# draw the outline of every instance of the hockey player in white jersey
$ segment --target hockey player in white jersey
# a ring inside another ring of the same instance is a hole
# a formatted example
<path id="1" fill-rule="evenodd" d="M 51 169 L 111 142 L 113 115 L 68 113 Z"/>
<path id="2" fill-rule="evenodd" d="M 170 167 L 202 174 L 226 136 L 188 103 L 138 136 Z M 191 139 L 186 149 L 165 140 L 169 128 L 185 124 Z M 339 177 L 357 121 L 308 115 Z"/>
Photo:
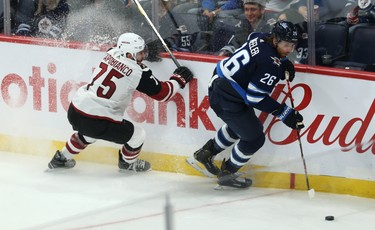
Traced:
<path id="1" fill-rule="evenodd" d="M 160 81 L 153 75 L 151 70 L 141 62 L 147 57 L 147 49 L 144 39 L 138 35 L 133 33 L 124 33 L 119 38 L 116 47 L 110 49 L 94 71 L 91 83 L 80 87 L 72 100 L 68 110 L 68 119 L 72 127 L 75 132 L 66 143 L 62 150 L 57 150 L 54 156 L 47 166 L 51 169 L 60 168 L 70 168 L 74 167 L 76 163 L 73 158 L 89 145 L 100 139 L 123 145 L 119 151 L 119 168 L 123 170 L 143 171 L 147 171 L 151 169 L 150 163 L 144 160 L 138 159 L 146 135 L 144 129 L 123 118 L 124 113 L 130 102 L 134 91 L 137 90 L 159 101 L 166 101 L 173 97 L 180 88 L 184 88 L 187 83 L 193 78 L 193 74 L 188 68 L 183 66 L 176 69 L 168 81 Z"/>

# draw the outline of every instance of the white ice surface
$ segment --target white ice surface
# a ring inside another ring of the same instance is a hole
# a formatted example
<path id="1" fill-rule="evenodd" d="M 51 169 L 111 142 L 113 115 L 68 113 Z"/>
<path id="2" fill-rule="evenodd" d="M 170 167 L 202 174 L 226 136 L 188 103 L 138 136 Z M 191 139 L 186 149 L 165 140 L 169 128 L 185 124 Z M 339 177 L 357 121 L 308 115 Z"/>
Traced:
<path id="1" fill-rule="evenodd" d="M 316 192 L 315 198 L 309 199 L 307 191 L 252 188 L 245 190 L 232 190 L 218 191 L 214 190 L 215 180 L 201 177 L 153 171 L 145 173 L 120 173 L 116 166 L 78 162 L 74 169 L 56 172 L 45 172 L 49 158 L 10 153 L 0 151 L 0 229 L 101 229 L 166 230 L 165 211 L 167 194 L 172 206 L 172 230 L 246 230 L 311 230 L 332 230 L 373 229 L 375 222 L 375 200 L 349 196 L 322 193 Z M 335 221 L 324 221 L 327 215 L 335 215 Z"/>

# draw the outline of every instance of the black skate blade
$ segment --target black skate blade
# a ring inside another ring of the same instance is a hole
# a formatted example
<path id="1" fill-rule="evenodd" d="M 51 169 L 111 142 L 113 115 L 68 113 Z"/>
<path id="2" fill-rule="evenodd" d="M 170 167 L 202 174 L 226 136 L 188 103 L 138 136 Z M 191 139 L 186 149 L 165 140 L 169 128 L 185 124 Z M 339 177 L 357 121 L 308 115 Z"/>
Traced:
<path id="1" fill-rule="evenodd" d="M 71 168 L 67 168 L 59 167 L 57 168 L 51 168 L 53 169 L 49 168 L 45 169 L 44 172 L 49 173 L 55 173 L 68 171 L 69 169 L 73 169 Z"/>
<path id="2" fill-rule="evenodd" d="M 130 169 L 125 169 L 119 168 L 119 170 L 117 170 L 121 173 L 135 173 L 133 174 L 139 173 L 143 173 L 147 172 L 152 171 L 152 168 L 149 169 L 144 171 L 138 171 Z"/>
<path id="3" fill-rule="evenodd" d="M 75 161 L 72 163 L 74 163 L 72 167 L 54 167 L 52 163 L 51 162 L 48 164 L 48 168 L 44 171 L 47 172 L 55 172 L 64 171 L 74 168 L 75 164 L 76 165 Z"/>
<path id="4" fill-rule="evenodd" d="M 126 174 L 137 174 L 138 172 L 134 170 L 124 169 L 119 168 L 118 171 L 119 173 Z"/>
<path id="5" fill-rule="evenodd" d="M 194 157 L 190 157 L 186 159 L 186 162 L 195 169 L 201 173 L 205 176 L 211 178 L 215 178 L 216 176 L 211 173 L 206 169 L 203 166 L 203 168 L 198 165 L 199 164 L 200 164 Z"/>
<path id="6" fill-rule="evenodd" d="M 252 180 L 248 178 L 238 178 L 234 180 L 236 181 L 228 181 L 224 183 L 218 183 L 214 188 L 215 190 L 219 190 L 236 189 L 245 189 L 249 188 L 252 184 Z"/>

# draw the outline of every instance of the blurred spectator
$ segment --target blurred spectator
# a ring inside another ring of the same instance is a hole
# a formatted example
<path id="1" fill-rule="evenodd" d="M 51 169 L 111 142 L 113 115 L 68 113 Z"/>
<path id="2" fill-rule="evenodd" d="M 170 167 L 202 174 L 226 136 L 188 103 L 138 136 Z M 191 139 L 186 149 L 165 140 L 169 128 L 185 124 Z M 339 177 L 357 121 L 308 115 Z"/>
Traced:
<path id="1" fill-rule="evenodd" d="M 349 25 L 354 25 L 360 23 L 375 23 L 375 8 L 373 2 L 370 0 L 347 0 L 347 3 L 345 7 L 346 15 L 346 23 Z"/>
<path id="2" fill-rule="evenodd" d="M 280 12 L 277 19 L 279 21 L 285 20 L 283 21 L 289 21 L 293 23 L 294 24 L 298 24 L 304 21 L 306 21 L 305 20 L 304 16 L 300 14 L 297 10 L 290 8 L 291 9 L 286 9 Z"/>
<path id="3" fill-rule="evenodd" d="M 18 0 L 10 0 L 10 11 L 11 27 L 14 27 L 15 14 L 18 2 Z M 4 4 L 2 0 L 0 3 L 0 33 L 3 33 L 4 27 L 4 8 L 3 10 Z"/>
<path id="4" fill-rule="evenodd" d="M 155 1 L 158 3 L 157 8 L 158 11 L 156 15 L 157 23 L 154 22 L 154 26 L 162 37 L 167 37 L 172 35 L 176 30 L 179 26 L 177 24 L 173 14 L 171 12 L 175 5 L 176 4 L 174 0 L 161 0 Z M 149 38 L 151 34 L 149 33 L 153 33 L 148 23 L 142 15 L 137 12 L 137 16 L 138 16 L 136 24 L 138 24 L 137 33 L 146 38 L 146 43 L 148 43 Z M 152 3 L 156 3 L 151 1 L 145 1 L 140 3 L 148 16 L 153 21 Z"/>
<path id="5" fill-rule="evenodd" d="M 220 5 L 218 4 L 214 4 L 218 1 L 210 0 L 203 0 L 202 2 L 202 6 L 203 6 L 205 3 L 207 7 L 202 7 L 204 9 L 202 13 L 204 15 L 210 18 L 211 22 L 215 17 L 222 17 L 226 18 L 231 17 L 235 17 L 239 15 L 242 11 L 241 9 L 242 5 L 242 1 L 240 0 L 229 0 L 224 2 Z"/>
<path id="6" fill-rule="evenodd" d="M 195 42 L 199 33 L 200 32 L 196 32 L 192 33 L 186 25 L 182 25 L 178 24 L 175 18 L 174 14 L 172 14 L 171 9 L 174 5 L 171 1 L 165 0 L 158 2 L 160 3 L 158 17 L 159 15 L 159 26 L 158 31 L 160 35 L 164 38 L 164 41 L 170 50 L 174 51 L 187 52 L 193 52 L 193 45 Z M 158 39 L 151 41 L 148 38 L 147 42 L 148 50 L 148 54 L 147 61 L 160 61 L 159 53 L 165 50 L 164 49 L 161 43 Z M 148 23 L 146 26 L 149 27 Z"/>
<path id="7" fill-rule="evenodd" d="M 163 0 L 159 1 L 159 10 L 158 14 L 159 22 L 159 26 L 158 30 L 160 34 L 162 37 L 171 36 L 176 30 L 178 26 L 176 23 L 175 19 L 171 12 L 174 6 L 174 2 L 170 0 Z"/>
<path id="8" fill-rule="evenodd" d="M 177 14 L 182 13 L 188 13 L 189 10 L 195 8 L 199 8 L 200 5 L 198 0 L 188 0 L 181 3 L 176 4 L 172 11 L 172 12 Z"/>
<path id="9" fill-rule="evenodd" d="M 57 39 L 61 37 L 66 25 L 66 19 L 70 9 L 67 3 L 67 0 L 21 0 L 18 5 L 16 16 L 16 22 L 18 27 L 16 33 L 16 35 L 41 37 Z"/>
<path id="10" fill-rule="evenodd" d="M 129 8 L 132 7 L 133 3 L 132 4 L 132 0 L 123 0 L 123 1 L 125 5 L 125 7 Z"/>
<path id="11" fill-rule="evenodd" d="M 267 0 L 266 9 L 267 11 L 280 12 L 286 9 L 288 9 L 290 8 L 292 4 L 299 2 L 301 0 Z"/>
<path id="12" fill-rule="evenodd" d="M 188 52 L 192 52 L 193 50 L 193 45 L 195 42 L 199 33 L 200 32 L 191 33 L 190 34 L 186 25 L 181 25 L 181 26 L 177 28 L 177 32 L 175 33 L 171 36 L 165 39 L 165 41 L 168 47 L 173 51 Z"/>
<path id="13" fill-rule="evenodd" d="M 234 18 L 242 13 L 242 7 L 243 1 L 241 0 L 215 1 L 217 0 L 201 0 L 201 7 L 188 10 L 188 13 L 194 14 L 198 15 L 198 20 L 200 24 L 201 30 L 207 31 L 212 29 L 213 21 L 214 23 L 215 18 Z"/>
<path id="14" fill-rule="evenodd" d="M 314 0 L 314 11 L 313 13 L 314 17 L 314 21 L 318 21 L 320 20 L 320 16 L 323 12 L 323 15 L 326 14 L 327 14 L 327 8 L 325 7 L 324 0 Z M 304 18 L 306 22 L 308 17 L 307 4 L 307 0 L 300 0 L 299 2 L 293 5 Z"/>
<path id="15" fill-rule="evenodd" d="M 213 39 L 228 38 L 228 34 L 231 38 L 227 40 L 226 39 L 225 44 L 221 44 L 221 48 L 218 53 L 219 56 L 229 56 L 246 41 L 250 33 L 255 31 L 258 32 L 270 32 L 274 23 L 276 22 L 275 19 L 267 20 L 265 18 L 265 8 L 266 0 L 244 0 L 243 6 L 244 12 L 243 18 L 237 21 L 235 25 L 227 24 L 226 23 L 227 20 L 223 20 L 223 23 L 214 30 Z"/>

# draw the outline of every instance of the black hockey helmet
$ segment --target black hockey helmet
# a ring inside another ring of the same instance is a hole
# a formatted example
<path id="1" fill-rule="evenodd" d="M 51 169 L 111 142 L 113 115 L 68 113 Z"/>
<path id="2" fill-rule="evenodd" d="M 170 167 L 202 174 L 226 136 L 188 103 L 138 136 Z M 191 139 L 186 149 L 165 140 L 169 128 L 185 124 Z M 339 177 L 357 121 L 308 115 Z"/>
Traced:
<path id="1" fill-rule="evenodd" d="M 283 41 L 294 43 L 297 43 L 298 41 L 298 32 L 297 27 L 291 22 L 282 20 L 275 23 L 273 30 L 272 28 L 272 33 L 276 38 L 278 42 Z"/>

